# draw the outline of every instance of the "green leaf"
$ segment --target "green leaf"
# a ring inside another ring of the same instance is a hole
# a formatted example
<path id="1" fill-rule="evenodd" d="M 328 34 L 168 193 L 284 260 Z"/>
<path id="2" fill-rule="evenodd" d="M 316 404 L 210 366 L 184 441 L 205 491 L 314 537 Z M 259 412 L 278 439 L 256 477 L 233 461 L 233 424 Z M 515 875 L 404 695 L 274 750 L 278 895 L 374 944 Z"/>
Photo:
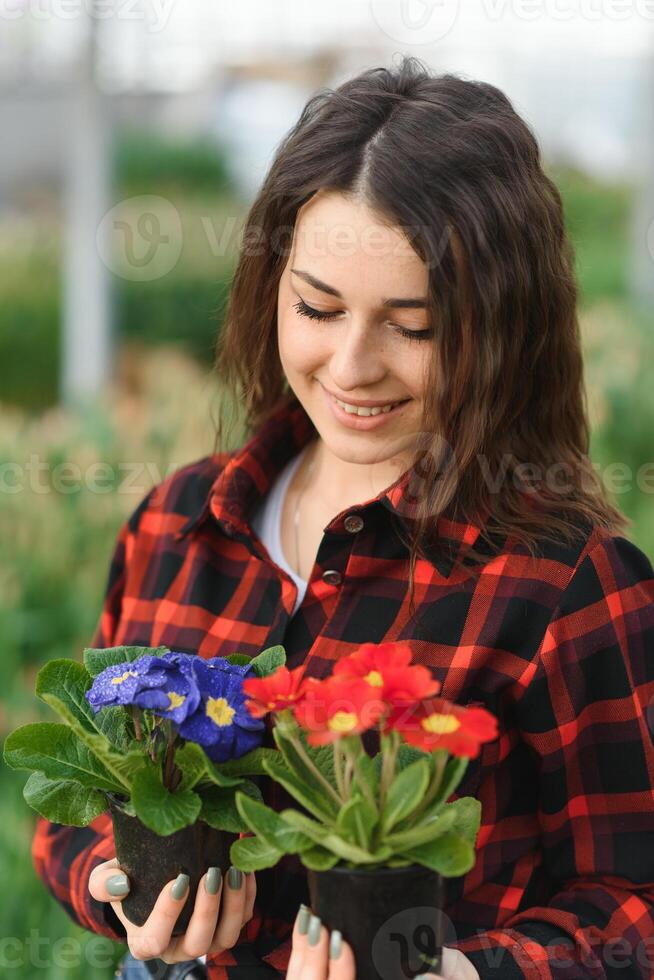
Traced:
<path id="1" fill-rule="evenodd" d="M 27 724 L 16 729 L 7 736 L 4 745 L 4 761 L 13 769 L 37 770 L 52 781 L 72 780 L 89 789 L 103 789 L 113 792 L 123 792 L 123 786 L 67 725 L 46 722 Z"/>
<path id="2" fill-rule="evenodd" d="M 357 773 L 354 774 L 352 782 L 353 793 L 357 790 L 364 794 L 364 789 L 362 785 L 362 780 L 364 780 L 374 801 L 379 799 L 379 774 L 377 771 L 376 760 L 372 758 L 363 750 L 362 744 L 357 753 L 357 766 L 361 773 L 361 781 Z"/>
<path id="3" fill-rule="evenodd" d="M 312 800 L 320 806 L 321 811 L 328 815 L 330 821 L 336 821 L 341 804 L 337 797 L 328 791 L 311 766 L 307 764 L 301 753 L 293 742 L 293 738 L 281 732 L 278 728 L 273 727 L 273 737 L 282 755 L 286 767 L 292 774 L 305 788 L 305 793 L 309 793 Z M 335 793 L 335 786 L 328 781 Z"/>
<path id="4" fill-rule="evenodd" d="M 227 772 L 225 768 L 233 762 L 241 762 L 241 759 L 246 759 L 246 755 L 237 760 L 230 760 L 224 763 L 214 763 L 199 744 L 191 741 L 184 741 L 182 745 L 177 747 L 175 751 L 175 762 L 182 771 L 183 775 L 180 787 L 185 788 L 191 788 L 199 783 L 219 786 L 224 788 L 240 786 L 243 782 L 243 776 L 233 771 Z M 243 763 L 240 768 L 246 771 L 248 763 Z"/>
<path id="5" fill-rule="evenodd" d="M 192 790 L 170 793 L 162 783 L 160 774 L 151 766 L 142 770 L 135 775 L 132 786 L 131 799 L 136 815 L 141 822 L 150 829 L 161 836 L 166 836 L 195 822 L 199 816 L 202 804 L 200 797 Z"/>
<path id="6" fill-rule="evenodd" d="M 377 809 L 369 800 L 357 794 L 348 800 L 339 813 L 335 829 L 348 841 L 369 850 L 372 842 L 373 833 L 378 822 L 379 817 Z"/>
<path id="7" fill-rule="evenodd" d="M 445 877 L 458 877 L 467 873 L 475 865 L 475 851 L 473 845 L 463 837 L 453 832 L 448 832 L 433 841 L 411 848 L 402 850 L 403 855 L 418 863 L 438 872 Z"/>
<path id="8" fill-rule="evenodd" d="M 318 871 L 327 870 L 335 866 L 339 860 L 338 856 L 319 845 L 315 844 L 300 851 L 300 859 L 304 866 L 310 869 Z"/>
<path id="9" fill-rule="evenodd" d="M 430 779 L 430 767 L 427 759 L 423 758 L 413 762 L 396 775 L 389 788 L 381 818 L 382 832 L 387 833 L 401 820 L 412 812 L 424 797 Z"/>
<path id="10" fill-rule="evenodd" d="M 391 848 L 383 847 L 374 855 L 364 849 L 344 840 L 331 829 L 317 823 L 299 812 L 292 809 L 284 809 L 280 815 L 286 822 L 309 837 L 316 843 L 329 850 L 341 858 L 359 864 L 365 864 L 374 863 L 380 860 L 379 854 L 390 856 Z"/>
<path id="11" fill-rule="evenodd" d="M 443 775 L 436 802 L 446 802 L 456 789 L 463 777 L 470 761 L 468 757 L 460 757 L 452 756 L 448 760 L 444 769 Z"/>
<path id="12" fill-rule="evenodd" d="M 283 762 L 271 759 L 266 759 L 263 764 L 267 774 L 280 785 L 303 806 L 318 819 L 328 823 L 334 822 L 333 808 L 324 806 L 323 795 L 314 796 L 313 789 L 307 789 L 303 781 L 287 768 Z"/>
<path id="13" fill-rule="evenodd" d="M 396 850 L 404 852 L 405 847 L 411 848 L 431 841 L 451 830 L 456 818 L 456 810 L 444 811 L 437 815 L 422 819 L 415 825 L 405 830 L 390 833 L 385 837 L 386 842 Z"/>
<path id="14" fill-rule="evenodd" d="M 396 771 L 400 772 L 416 761 L 423 759 L 430 760 L 433 754 L 425 752 L 415 747 L 402 742 L 399 747 L 396 759 Z M 381 770 L 383 754 L 379 751 L 374 759 L 378 779 L 381 774 Z"/>
<path id="15" fill-rule="evenodd" d="M 202 748 L 196 743 L 188 741 L 175 748 L 174 757 L 174 763 L 182 771 L 182 778 L 177 789 L 182 790 L 192 789 L 207 773 L 207 766 L 208 758 Z"/>
<path id="16" fill-rule="evenodd" d="M 124 716 L 114 713 L 105 721 L 95 720 L 101 715 L 102 711 L 96 716 L 84 693 L 92 683 L 86 669 L 76 661 L 68 659 L 58 659 L 46 663 L 37 676 L 36 694 L 54 709 L 78 737 L 94 754 L 112 774 L 116 782 L 121 788 L 129 790 L 132 776 L 145 764 L 146 755 L 141 743 L 134 741 L 124 742 L 126 730 Z M 113 743 L 118 743 L 120 751 L 114 751 Z M 126 751 L 128 744 L 132 749 Z"/>
<path id="17" fill-rule="evenodd" d="M 220 764 L 220 770 L 222 775 L 235 777 L 244 776 L 267 775 L 266 771 L 263 764 L 265 759 L 279 760 L 282 757 L 277 749 L 266 747 L 259 747 L 248 752 L 236 759 L 230 759 Z"/>
<path id="18" fill-rule="evenodd" d="M 247 797 L 237 791 L 235 799 L 238 811 L 246 828 L 252 831 L 272 848 L 284 853 L 294 853 L 310 843 L 305 835 L 288 826 L 278 813 L 263 803 Z"/>
<path id="19" fill-rule="evenodd" d="M 238 653 L 234 653 L 229 655 L 225 658 L 229 663 L 237 665 L 246 665 L 250 662 L 252 658 L 245 654 Z"/>
<path id="20" fill-rule="evenodd" d="M 30 806 L 49 821 L 66 825 L 82 827 L 87 825 L 107 809 L 107 800 L 103 793 L 97 790 L 85 787 L 72 780 L 50 780 L 42 772 L 34 771 L 29 777 L 23 790 L 23 797 Z"/>
<path id="21" fill-rule="evenodd" d="M 245 873 L 261 870 L 272 867 L 277 864 L 282 855 L 281 851 L 271 847 L 258 837 L 246 837 L 233 842 L 230 848 L 230 857 L 231 863 Z"/>
<path id="22" fill-rule="evenodd" d="M 248 780 L 244 780 L 238 787 L 238 791 L 231 787 L 225 788 L 215 786 L 201 791 L 202 805 L 200 816 L 204 821 L 214 828 L 235 833 L 240 833 L 249 829 L 238 811 L 235 798 L 236 792 L 240 792 L 257 801 L 261 800 L 261 792 L 255 784 Z"/>
<path id="23" fill-rule="evenodd" d="M 455 814 L 453 826 L 454 831 L 475 846 L 481 822 L 481 802 L 474 797 L 466 796 L 452 802 L 444 804 L 443 812 L 454 810 Z"/>
<path id="24" fill-rule="evenodd" d="M 152 647 L 140 646 L 117 646 L 108 648 L 84 648 L 83 653 L 84 666 L 93 679 L 107 667 L 126 662 L 131 662 L 144 655 L 160 656 L 171 651 L 165 646 Z"/>
<path id="25" fill-rule="evenodd" d="M 261 677 L 274 673 L 275 670 L 286 663 L 286 657 L 284 647 L 280 645 L 275 645 L 263 651 L 251 660 L 254 675 Z"/>

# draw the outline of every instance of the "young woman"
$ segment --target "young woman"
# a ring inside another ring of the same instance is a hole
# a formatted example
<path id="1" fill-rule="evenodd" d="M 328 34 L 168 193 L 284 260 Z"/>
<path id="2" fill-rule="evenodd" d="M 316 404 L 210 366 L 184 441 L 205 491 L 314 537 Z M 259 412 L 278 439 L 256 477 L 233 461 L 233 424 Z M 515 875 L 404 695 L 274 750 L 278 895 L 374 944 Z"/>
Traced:
<path id="1" fill-rule="evenodd" d="M 447 980 L 609 977 L 622 956 L 624 977 L 651 977 L 654 918 L 654 747 L 652 739 L 654 572 L 647 556 L 622 534 L 628 523 L 607 499 L 591 463 L 572 255 L 557 188 L 542 170 L 537 140 L 497 87 L 448 74 L 434 76 L 416 59 L 404 58 L 398 68 L 375 68 L 312 98 L 280 148 L 250 212 L 218 352 L 217 369 L 227 393 L 214 453 L 177 471 L 148 493 L 119 532 L 94 645 L 158 644 L 208 657 L 284 644 L 289 666 L 305 663 L 308 676 L 325 677 L 338 659 L 366 641 L 402 640 L 442 683 L 442 695 L 460 704 L 481 703 L 499 719 L 500 736 L 471 761 L 456 794 L 478 797 L 483 813 L 475 866 L 465 877 L 447 880 Z M 110 818 L 107 813 L 82 830 L 39 821 L 32 848 L 37 872 L 77 923 L 129 943 L 132 967 L 150 956 L 171 964 L 204 957 L 211 978 L 275 976 L 293 967 L 293 925 L 300 902 L 309 905 L 305 870 L 294 855 L 255 877 L 230 873 L 214 895 L 200 888 L 188 933 L 170 942 L 172 924 L 185 899 L 184 882 L 165 888 L 147 926 L 136 930 L 122 914 L 119 893 L 106 886 L 117 873 Z M 227 450 L 225 420 L 238 404 L 248 425 L 245 445 Z M 289 804 L 282 792 L 268 784 L 266 800 L 278 809 Z"/>

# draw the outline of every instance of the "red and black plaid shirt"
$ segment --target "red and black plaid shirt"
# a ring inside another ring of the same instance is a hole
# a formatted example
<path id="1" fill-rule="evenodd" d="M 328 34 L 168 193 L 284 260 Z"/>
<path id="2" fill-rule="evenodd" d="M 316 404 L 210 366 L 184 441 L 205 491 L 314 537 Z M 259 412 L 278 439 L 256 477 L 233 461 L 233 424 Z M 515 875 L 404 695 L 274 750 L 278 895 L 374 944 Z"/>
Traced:
<path id="1" fill-rule="evenodd" d="M 408 609 L 408 555 L 392 519 L 403 520 L 405 475 L 379 496 L 339 514 L 326 526 L 302 605 L 291 619 L 297 586 L 271 559 L 247 519 L 287 462 L 317 433 L 301 405 L 291 399 L 238 451 L 211 456 L 182 468 L 151 490 L 120 530 L 110 568 L 104 607 L 92 645 L 160 645 L 209 657 L 240 651 L 253 655 L 272 644 L 284 644 L 289 666 L 306 663 L 309 676 L 328 676 L 335 661 L 363 643 L 400 640 L 413 646 L 414 661 L 428 666 L 442 684 L 442 695 L 460 704 L 481 703 L 499 719 L 500 736 L 471 761 L 455 796 L 474 795 L 482 802 L 482 819 L 475 866 L 465 877 L 447 880 L 445 945 L 457 946 L 475 963 L 482 980 L 609 978 L 652 978 L 654 970 L 654 574 L 648 557 L 627 539 L 590 527 L 576 547 L 546 544 L 535 558 L 510 540 L 477 578 L 440 557 L 416 562 L 416 609 Z M 33 863 L 47 887 L 75 921 L 90 930 L 119 940 L 126 936 L 109 903 L 97 903 L 87 891 L 91 868 L 115 855 L 110 817 L 104 813 L 85 828 L 62 826 L 39 818 L 33 844 Z M 258 874 L 256 916 L 243 928 L 238 946 L 207 961 L 211 980 L 238 975 L 230 966 L 261 959 L 283 973 L 290 953 L 290 933 L 300 900 L 308 903 L 306 875 L 296 856 L 288 856 L 275 868 Z M 458 546 L 476 541 L 480 528 L 439 517 L 439 533 Z M 265 777 L 264 798 L 277 808 L 293 803 Z M 364 521 L 344 521 L 353 512 Z"/>

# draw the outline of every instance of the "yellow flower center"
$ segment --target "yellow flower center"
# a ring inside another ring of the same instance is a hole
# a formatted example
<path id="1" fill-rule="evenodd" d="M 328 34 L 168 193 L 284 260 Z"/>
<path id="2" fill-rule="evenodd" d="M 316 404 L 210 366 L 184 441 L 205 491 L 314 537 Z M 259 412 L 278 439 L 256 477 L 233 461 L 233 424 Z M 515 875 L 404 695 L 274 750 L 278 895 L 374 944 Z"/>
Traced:
<path id="1" fill-rule="evenodd" d="M 186 696 L 178 693 L 174 691 L 168 691 L 167 694 L 169 698 L 170 702 L 169 707 L 165 710 L 172 710 L 180 706 L 185 702 Z"/>
<path id="2" fill-rule="evenodd" d="M 380 672 L 376 670 L 371 670 L 364 678 L 368 683 L 374 686 L 381 687 L 383 686 L 383 680 L 382 676 Z"/>
<path id="3" fill-rule="evenodd" d="M 350 731 L 357 725 L 357 716 L 353 713 L 340 710 L 334 713 L 328 722 L 328 726 L 332 731 L 345 732 Z"/>
<path id="4" fill-rule="evenodd" d="M 130 676 L 138 677 L 137 671 L 130 670 L 126 670 L 122 675 L 112 678 L 111 681 L 112 684 L 118 684 L 122 683 Z"/>
<path id="5" fill-rule="evenodd" d="M 439 714 L 435 713 L 421 720 L 421 727 L 427 732 L 435 734 L 448 734 L 456 730 L 461 727 L 460 723 L 456 717 L 452 714 Z"/>
<path id="6" fill-rule="evenodd" d="M 224 697 L 217 698 L 209 697 L 207 701 L 206 710 L 207 716 L 213 720 L 215 724 L 221 727 L 227 726 L 231 724 L 235 711 Z"/>

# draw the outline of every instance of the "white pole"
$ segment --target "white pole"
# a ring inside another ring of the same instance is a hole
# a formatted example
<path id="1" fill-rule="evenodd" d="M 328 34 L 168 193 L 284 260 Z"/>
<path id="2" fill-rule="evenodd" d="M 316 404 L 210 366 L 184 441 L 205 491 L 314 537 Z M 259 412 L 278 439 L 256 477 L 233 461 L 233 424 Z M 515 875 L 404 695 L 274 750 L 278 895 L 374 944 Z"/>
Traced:
<path id="1" fill-rule="evenodd" d="M 88 42 L 81 60 L 79 81 L 72 91 L 68 157 L 65 180 L 66 216 L 63 281 L 62 361 L 60 390 L 63 403 L 73 406 L 95 395 L 109 378 L 111 365 L 111 322 L 109 273 L 101 258 L 96 241 L 98 227 L 110 204 L 110 129 L 105 98 L 98 89 L 95 78 L 96 18 L 91 7 L 87 14 L 89 18 Z"/>
<path id="2" fill-rule="evenodd" d="M 654 112 L 652 107 L 654 100 L 654 32 L 652 38 L 652 52 L 646 64 L 643 81 L 642 96 L 640 100 L 641 112 L 641 123 L 637 130 L 641 133 L 641 141 L 638 153 L 637 185 L 634 199 L 632 219 L 633 247 L 630 273 L 632 297 L 638 305 L 651 309 L 654 305 Z"/>

